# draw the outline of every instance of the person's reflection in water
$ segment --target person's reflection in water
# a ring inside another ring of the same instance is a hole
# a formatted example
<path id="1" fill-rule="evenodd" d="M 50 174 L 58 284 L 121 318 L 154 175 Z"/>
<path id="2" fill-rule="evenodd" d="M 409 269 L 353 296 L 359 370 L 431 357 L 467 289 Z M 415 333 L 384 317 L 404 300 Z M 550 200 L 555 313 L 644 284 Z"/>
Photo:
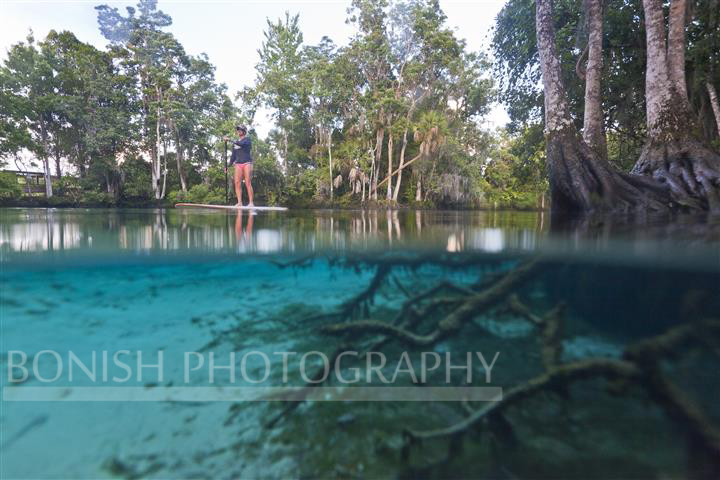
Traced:
<path id="1" fill-rule="evenodd" d="M 460 232 L 450 234 L 448 238 L 446 250 L 449 252 L 459 252 L 464 251 L 465 244 L 464 237 L 464 231 L 458 231 Z"/>
<path id="2" fill-rule="evenodd" d="M 248 217 L 245 231 L 243 231 L 243 210 L 238 209 L 235 225 L 235 231 L 238 243 L 238 252 L 245 252 L 250 250 L 252 244 L 253 224 L 255 212 L 250 211 L 247 213 Z"/>

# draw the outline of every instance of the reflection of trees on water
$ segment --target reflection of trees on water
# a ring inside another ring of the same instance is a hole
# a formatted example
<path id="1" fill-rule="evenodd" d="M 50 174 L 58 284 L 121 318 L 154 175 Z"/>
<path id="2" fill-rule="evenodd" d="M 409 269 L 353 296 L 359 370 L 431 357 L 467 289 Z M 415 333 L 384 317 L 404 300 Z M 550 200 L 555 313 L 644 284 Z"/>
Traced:
<path id="1" fill-rule="evenodd" d="M 450 252 L 471 251 L 499 252 L 509 250 L 531 251 L 550 246 L 559 252 L 593 249 L 612 250 L 617 239 L 622 239 L 639 252 L 648 252 L 648 240 L 655 240 L 655 251 L 660 251 L 664 243 L 708 246 L 708 242 L 720 243 L 719 222 L 711 219 L 682 218 L 661 222 L 643 221 L 603 217 L 584 217 L 578 220 L 548 222 L 543 212 L 462 212 L 359 210 L 358 211 L 262 212 L 252 217 L 253 227 L 247 233 L 242 251 L 262 253 L 329 250 L 353 248 L 397 248 L 418 246 L 440 249 Z M 6 252 L 25 252 L 88 249 L 96 251 L 178 251 L 235 252 L 238 246 L 236 228 L 237 212 L 206 212 L 156 209 L 152 210 L 92 210 L 10 209 L 4 211 L 0 223 L 0 246 Z M 242 221 L 250 221 L 249 213 L 244 211 Z"/>
<path id="2" fill-rule="evenodd" d="M 65 223 L 57 222 L 53 212 L 49 211 L 45 217 L 36 221 L 28 221 L 24 216 L 20 222 L 7 223 L 4 213 L 0 225 L 0 246 L 5 250 L 21 252 L 30 251 L 52 251 L 79 248 L 90 245 L 92 237 L 84 236 L 79 224 L 75 223 Z"/>

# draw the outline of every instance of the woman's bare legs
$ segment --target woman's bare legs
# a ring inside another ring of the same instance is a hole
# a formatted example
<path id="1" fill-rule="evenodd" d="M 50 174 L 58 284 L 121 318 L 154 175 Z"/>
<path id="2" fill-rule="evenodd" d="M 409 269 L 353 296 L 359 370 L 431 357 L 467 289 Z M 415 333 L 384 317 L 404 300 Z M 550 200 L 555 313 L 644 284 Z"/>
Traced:
<path id="1" fill-rule="evenodd" d="M 233 178 L 234 182 L 234 186 L 237 199 L 236 206 L 242 206 L 242 187 L 243 169 L 242 165 L 235 164 L 235 169 Z"/>
<path id="2" fill-rule="evenodd" d="M 254 206 L 253 196 L 254 194 L 252 185 L 251 180 L 253 167 L 252 163 L 245 163 L 242 168 L 244 171 L 245 186 L 248 192 L 249 202 L 248 206 Z"/>

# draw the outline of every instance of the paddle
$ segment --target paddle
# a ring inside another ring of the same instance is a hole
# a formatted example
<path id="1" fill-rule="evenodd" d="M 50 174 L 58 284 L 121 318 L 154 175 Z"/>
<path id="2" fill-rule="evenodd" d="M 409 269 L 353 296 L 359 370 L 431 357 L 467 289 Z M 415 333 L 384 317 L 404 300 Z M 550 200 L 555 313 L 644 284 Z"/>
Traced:
<path id="1" fill-rule="evenodd" d="M 225 175 L 225 203 L 227 204 L 229 200 L 228 195 L 228 175 L 227 154 L 227 140 L 225 140 L 224 143 L 224 152 L 223 159 L 224 157 Z"/>

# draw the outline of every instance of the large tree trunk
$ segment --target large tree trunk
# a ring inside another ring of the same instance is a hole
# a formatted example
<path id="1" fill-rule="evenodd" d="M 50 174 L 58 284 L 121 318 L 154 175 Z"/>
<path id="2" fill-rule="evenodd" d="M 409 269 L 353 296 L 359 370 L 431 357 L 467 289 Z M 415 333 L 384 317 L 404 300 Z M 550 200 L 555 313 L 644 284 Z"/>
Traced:
<path id="1" fill-rule="evenodd" d="M 685 36 L 687 9 L 687 0 L 672 0 L 670 7 L 667 53 L 669 78 L 689 110 L 689 105 L 686 82 L 685 69 Z"/>
<path id="2" fill-rule="evenodd" d="M 334 194 L 333 175 L 333 170 L 332 147 L 332 138 L 333 130 L 331 127 L 328 132 L 327 140 L 327 144 L 329 160 L 330 185 L 330 198 L 332 202 Z"/>
<path id="3" fill-rule="evenodd" d="M 151 150 L 150 154 L 151 160 L 151 181 L 152 187 L 153 195 L 157 200 L 159 193 L 159 175 L 157 166 L 159 161 L 158 156 L 158 151 L 155 145 Z"/>
<path id="4" fill-rule="evenodd" d="M 50 165 L 49 160 L 46 155 L 43 159 L 45 184 L 46 195 L 47 199 L 53 196 L 52 182 L 50 170 Z"/>
<path id="5" fill-rule="evenodd" d="M 44 171 L 45 188 L 46 192 L 46 197 L 49 198 L 53 196 L 52 183 L 50 168 L 50 162 L 48 152 L 48 143 L 49 143 L 47 130 L 43 123 L 41 126 L 41 136 L 43 144 L 42 147 L 42 159 Z"/>
<path id="6" fill-rule="evenodd" d="M 55 163 L 56 175 L 59 180 L 62 176 L 61 165 L 61 156 L 60 149 L 56 146 L 55 153 Z"/>
<path id="7" fill-rule="evenodd" d="M 361 203 L 364 203 L 365 201 L 366 182 L 366 178 L 364 172 L 360 171 L 361 187 Z"/>
<path id="8" fill-rule="evenodd" d="M 396 185 L 393 194 L 393 201 L 397 202 L 402 180 L 402 173 L 404 166 L 405 168 L 404 162 L 407 144 L 407 138 L 408 128 L 406 127 L 403 134 L 403 141 L 400 153 L 399 162 Z"/>
<path id="9" fill-rule="evenodd" d="M 388 143 L 388 163 L 387 184 L 386 199 L 390 202 L 392 199 L 392 177 L 393 173 L 392 168 L 392 161 L 394 142 L 394 137 L 391 131 L 389 136 Z"/>
<path id="10" fill-rule="evenodd" d="M 371 187 L 372 191 L 373 199 L 377 201 L 377 190 L 378 176 L 382 154 L 382 149 L 384 140 L 384 136 L 385 130 L 382 124 L 378 129 L 376 135 L 376 142 L 374 162 L 373 173 L 373 179 Z M 383 116 L 381 113 L 381 121 Z"/>
<path id="11" fill-rule="evenodd" d="M 634 210 L 638 208 L 666 209 L 669 200 L 663 187 L 650 179 L 623 174 L 612 169 L 605 160 L 580 139 L 571 119 L 565 88 L 562 82 L 560 61 L 556 49 L 551 0 L 536 0 L 536 24 L 538 47 L 544 88 L 545 106 L 545 127 L 547 156 L 553 210 L 576 211 L 611 210 Z"/>
<path id="12" fill-rule="evenodd" d="M 648 139 L 632 173 L 650 176 L 662 182 L 668 187 L 675 202 L 688 208 L 720 211 L 720 155 L 702 143 L 694 134 L 695 120 L 690 108 L 685 85 L 684 56 L 685 42 L 686 0 L 673 0 L 671 5 L 667 46 L 664 14 L 661 0 L 643 0 L 645 15 L 647 54 L 646 87 L 647 121 Z"/>
<path id="13" fill-rule="evenodd" d="M 156 112 L 157 115 L 155 129 L 156 139 L 155 137 L 156 144 L 153 152 L 151 155 L 151 178 L 153 191 L 155 199 L 160 199 L 161 197 L 160 185 L 159 184 L 161 172 L 160 164 L 161 158 L 161 143 L 160 128 L 161 110 L 160 101 L 161 93 L 159 87 L 156 88 L 157 102 L 158 102 Z"/>
<path id="14" fill-rule="evenodd" d="M 406 126 L 403 135 L 403 140 L 399 160 L 399 166 L 397 172 L 398 177 L 393 195 L 393 200 L 397 201 L 401 186 L 403 169 L 415 160 L 414 159 L 407 163 L 405 163 L 405 156 L 408 140 L 408 129 L 407 125 L 409 125 L 414 112 L 417 105 L 424 100 L 430 91 L 428 88 L 420 97 L 414 98 L 409 108 L 405 118 Z M 422 144 L 421 146 L 421 153 L 422 151 Z"/>
<path id="15" fill-rule="evenodd" d="M 183 149 L 180 138 L 179 131 L 175 122 L 172 122 L 175 134 L 176 156 L 176 162 L 178 173 L 179 178 L 181 186 L 181 190 L 183 193 L 187 192 L 187 184 L 184 172 L 182 166 L 184 158 L 183 155 Z"/>
<path id="16" fill-rule="evenodd" d="M 285 127 L 283 127 L 283 148 L 284 150 L 283 157 L 286 175 L 289 175 L 289 163 L 288 159 L 289 145 L 288 133 Z"/>
<path id="17" fill-rule="evenodd" d="M 162 188 L 160 194 L 160 199 L 163 199 L 165 197 L 167 181 L 167 172 L 168 174 L 167 165 L 167 142 L 163 141 L 163 149 L 162 176 L 163 174 Z"/>
<path id="18" fill-rule="evenodd" d="M 603 19 L 602 4 L 601 0 L 588 0 L 587 4 L 588 42 L 588 58 L 585 79 L 585 102 L 583 136 L 584 141 L 603 158 L 607 160 L 607 148 L 603 125 L 604 118 L 601 101 L 601 82 L 603 58 L 602 53 Z"/>
<path id="19" fill-rule="evenodd" d="M 709 81 L 706 81 L 706 87 L 710 100 L 711 106 L 713 111 L 717 129 L 718 133 L 718 136 L 720 136 L 720 104 L 716 90 L 713 84 Z"/>

